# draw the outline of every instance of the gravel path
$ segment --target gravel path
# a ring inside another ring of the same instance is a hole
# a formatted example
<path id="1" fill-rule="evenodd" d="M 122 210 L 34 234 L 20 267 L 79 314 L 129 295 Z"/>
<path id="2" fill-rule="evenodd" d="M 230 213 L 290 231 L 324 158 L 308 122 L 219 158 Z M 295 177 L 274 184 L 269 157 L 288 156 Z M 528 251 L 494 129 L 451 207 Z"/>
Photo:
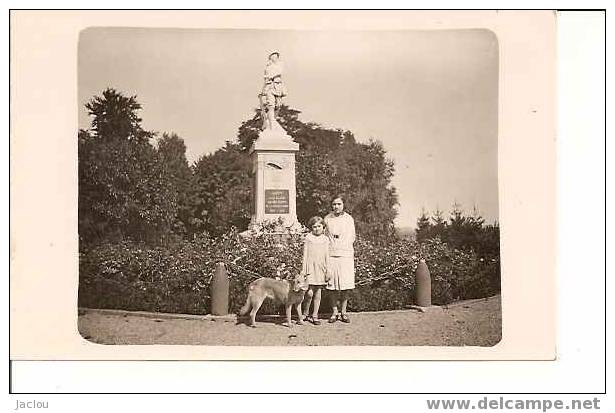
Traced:
<path id="1" fill-rule="evenodd" d="M 321 325 L 296 325 L 291 329 L 281 325 L 283 320 L 279 317 L 267 316 L 257 317 L 257 328 L 252 328 L 242 323 L 238 324 L 234 317 L 218 318 L 188 316 L 184 317 L 147 315 L 125 312 L 108 313 L 95 310 L 80 310 L 78 324 L 80 333 L 88 340 L 103 344 L 177 344 L 200 345 L 252 345 L 269 346 L 290 345 L 301 346 L 344 345 L 389 345 L 412 346 L 419 345 L 442 346 L 492 346 L 498 343 L 501 337 L 501 301 L 499 296 L 457 303 L 423 313 L 412 310 L 378 312 L 372 313 L 350 313 L 351 324 L 337 322 L 329 325 L 325 319 Z"/>

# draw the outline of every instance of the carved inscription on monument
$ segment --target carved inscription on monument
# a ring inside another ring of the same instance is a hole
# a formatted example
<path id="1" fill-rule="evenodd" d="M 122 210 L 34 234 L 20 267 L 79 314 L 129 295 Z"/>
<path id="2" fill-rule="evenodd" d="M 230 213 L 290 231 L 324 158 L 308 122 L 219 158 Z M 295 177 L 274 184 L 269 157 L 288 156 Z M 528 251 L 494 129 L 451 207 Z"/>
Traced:
<path id="1" fill-rule="evenodd" d="M 285 189 L 265 189 L 265 214 L 285 214 L 289 213 L 289 190 Z"/>

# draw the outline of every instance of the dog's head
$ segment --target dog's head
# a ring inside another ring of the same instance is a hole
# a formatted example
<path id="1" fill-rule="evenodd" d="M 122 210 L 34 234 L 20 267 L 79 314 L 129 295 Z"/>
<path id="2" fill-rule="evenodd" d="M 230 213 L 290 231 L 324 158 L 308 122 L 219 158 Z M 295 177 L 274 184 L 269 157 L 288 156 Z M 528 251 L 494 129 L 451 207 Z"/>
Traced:
<path id="1" fill-rule="evenodd" d="M 301 274 L 297 274 L 292 283 L 293 289 L 293 291 L 297 292 L 302 291 L 306 291 L 308 288 L 308 284 L 305 275 Z"/>

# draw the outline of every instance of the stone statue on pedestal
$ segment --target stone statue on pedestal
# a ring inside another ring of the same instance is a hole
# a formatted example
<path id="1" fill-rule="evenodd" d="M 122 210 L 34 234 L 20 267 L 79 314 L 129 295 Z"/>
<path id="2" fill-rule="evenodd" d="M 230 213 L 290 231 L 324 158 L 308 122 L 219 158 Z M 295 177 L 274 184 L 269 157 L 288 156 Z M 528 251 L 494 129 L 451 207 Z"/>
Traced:
<path id="1" fill-rule="evenodd" d="M 263 120 L 263 130 L 281 128 L 277 121 L 277 115 L 282 104 L 283 98 L 287 95 L 285 87 L 282 80 L 283 69 L 283 65 L 278 52 L 274 52 L 269 55 L 267 64 L 264 71 L 264 84 L 261 93 L 259 94 L 261 113 Z"/>
<path id="2" fill-rule="evenodd" d="M 252 229 L 263 223 L 280 220 L 285 228 L 299 228 L 296 211 L 295 153 L 299 150 L 299 146 L 287 133 L 277 120 L 277 116 L 283 99 L 286 95 L 286 90 L 282 81 L 283 66 L 277 51 L 270 54 L 264 73 L 264 85 L 259 96 L 263 125 L 258 137 L 251 147 L 251 153 L 254 180 L 253 184 L 254 204 L 251 225 Z"/>

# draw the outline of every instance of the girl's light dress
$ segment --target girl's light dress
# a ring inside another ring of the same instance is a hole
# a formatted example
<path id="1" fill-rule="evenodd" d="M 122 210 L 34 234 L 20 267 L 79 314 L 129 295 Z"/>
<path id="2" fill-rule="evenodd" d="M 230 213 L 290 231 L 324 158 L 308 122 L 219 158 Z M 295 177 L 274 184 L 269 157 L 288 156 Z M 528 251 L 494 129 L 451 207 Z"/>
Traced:
<path id="1" fill-rule="evenodd" d="M 324 218 L 330 243 L 329 254 L 329 263 L 328 274 L 330 278 L 326 288 L 330 290 L 347 290 L 355 288 L 354 253 L 353 244 L 356 238 L 354 220 L 348 213 L 344 212 L 338 216 L 331 213 Z"/>
<path id="2" fill-rule="evenodd" d="M 311 285 L 325 285 L 329 258 L 329 238 L 325 235 L 316 236 L 311 233 L 307 233 L 304 243 L 304 245 L 302 272 L 306 277 L 307 283 Z"/>

